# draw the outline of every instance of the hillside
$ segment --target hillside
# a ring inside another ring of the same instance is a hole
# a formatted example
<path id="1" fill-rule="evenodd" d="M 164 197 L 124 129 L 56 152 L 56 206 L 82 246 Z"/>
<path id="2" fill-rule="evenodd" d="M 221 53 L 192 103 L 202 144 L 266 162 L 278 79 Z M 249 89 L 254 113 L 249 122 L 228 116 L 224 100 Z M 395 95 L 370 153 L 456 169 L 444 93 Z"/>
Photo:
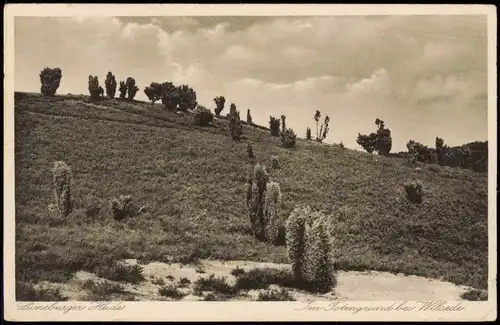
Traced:
<path id="1" fill-rule="evenodd" d="M 280 263 L 287 262 L 286 249 L 259 242 L 251 236 L 246 205 L 246 178 L 251 162 L 246 153 L 247 143 L 251 143 L 258 162 L 267 165 L 272 179 L 280 183 L 283 196 L 283 214 L 287 216 L 296 204 L 307 204 L 329 213 L 334 231 L 334 248 L 339 270 L 374 270 L 425 276 L 486 289 L 488 264 L 487 204 L 487 175 L 467 170 L 418 163 L 420 170 L 407 165 L 405 159 L 384 157 L 300 139 L 295 149 L 280 148 L 279 138 L 273 138 L 268 131 L 245 125 L 241 142 L 234 141 L 228 135 L 227 120 L 215 120 L 210 127 L 194 127 L 191 115 L 161 111 L 161 105 L 115 100 L 91 103 L 83 96 L 61 96 L 45 98 L 38 94 L 16 93 L 15 101 L 16 217 L 16 278 L 18 286 L 42 280 L 63 282 L 77 271 L 102 272 L 102 268 L 124 258 L 134 258 L 144 261 L 187 261 L 195 259 L 247 260 Z M 52 218 L 48 207 L 53 199 L 51 167 L 56 160 L 64 160 L 71 166 L 73 175 L 72 188 L 74 211 L 64 224 Z M 147 212 L 126 222 L 114 221 L 109 212 L 109 200 L 122 194 L 131 194 L 138 204 L 147 206 Z M 402 183 L 413 176 L 424 184 L 424 199 L 420 205 L 408 202 Z M 271 155 L 278 155 L 280 168 L 270 169 Z M 99 213 L 86 215 L 92 206 L 102 207 Z"/>

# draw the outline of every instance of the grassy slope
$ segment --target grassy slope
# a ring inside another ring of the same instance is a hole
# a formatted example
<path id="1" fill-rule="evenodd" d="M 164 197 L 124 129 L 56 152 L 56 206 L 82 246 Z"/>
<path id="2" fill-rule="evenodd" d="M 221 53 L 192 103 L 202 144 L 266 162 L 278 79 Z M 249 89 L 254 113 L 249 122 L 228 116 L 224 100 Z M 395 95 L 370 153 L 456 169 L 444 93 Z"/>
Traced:
<path id="1" fill-rule="evenodd" d="M 287 262 L 285 249 L 258 242 L 249 233 L 249 223 L 245 206 L 246 192 L 245 179 L 250 162 L 246 152 L 246 143 L 251 142 L 258 161 L 270 166 L 270 155 L 278 155 L 281 169 L 269 170 L 271 178 L 280 182 L 284 201 L 283 215 L 287 216 L 295 204 L 308 204 L 331 214 L 335 243 L 334 247 L 340 269 L 372 269 L 442 278 L 456 283 L 485 288 L 487 280 L 487 175 L 432 165 L 420 165 L 420 172 L 408 166 L 403 159 L 380 157 L 375 161 L 370 154 L 299 140 L 296 149 L 284 149 L 267 131 L 244 126 L 245 139 L 239 143 L 228 137 L 226 121 L 218 119 L 211 128 L 192 127 L 190 116 L 161 111 L 146 103 L 128 103 L 116 100 L 91 105 L 81 96 L 64 96 L 45 98 L 32 94 L 16 94 L 15 114 L 16 204 L 16 273 L 18 282 L 45 280 L 62 281 L 79 269 L 93 270 L 120 258 L 133 257 L 164 261 L 169 256 Z M 54 160 L 65 160 L 73 169 L 72 193 L 76 209 L 65 224 L 56 223 L 47 209 L 53 198 L 50 169 Z M 148 205 L 148 212 L 127 222 L 113 221 L 108 210 L 108 198 L 131 193 L 137 203 Z M 410 177 L 417 177 L 423 182 L 425 191 L 423 204 L 413 205 L 405 198 L 403 182 Z M 92 198 L 101 201 L 104 208 L 96 218 L 86 217 L 83 211 Z"/>

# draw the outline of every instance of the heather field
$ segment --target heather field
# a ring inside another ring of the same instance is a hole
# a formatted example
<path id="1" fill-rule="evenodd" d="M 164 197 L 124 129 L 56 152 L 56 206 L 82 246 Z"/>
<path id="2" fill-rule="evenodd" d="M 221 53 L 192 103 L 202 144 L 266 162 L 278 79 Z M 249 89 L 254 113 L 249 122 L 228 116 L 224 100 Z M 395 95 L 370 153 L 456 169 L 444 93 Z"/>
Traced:
<path id="1" fill-rule="evenodd" d="M 161 104 L 114 99 L 91 102 L 87 96 L 64 95 L 50 97 L 29 93 L 15 93 L 15 112 L 16 287 L 18 299 L 28 299 L 33 293 L 32 286 L 38 282 L 65 283 L 78 272 L 87 272 L 109 280 L 133 283 L 144 280 L 140 266 L 153 262 L 191 264 L 201 260 L 242 260 L 256 262 L 289 263 L 286 247 L 257 240 L 252 234 L 246 205 L 247 175 L 255 163 L 266 165 L 271 180 L 279 183 L 282 195 L 281 217 L 286 218 L 296 205 L 308 205 L 323 212 L 328 218 L 336 269 L 343 272 L 368 270 L 423 276 L 481 289 L 487 287 L 488 255 L 487 209 L 487 174 L 430 164 L 409 165 L 406 159 L 380 156 L 298 138 L 295 148 L 282 148 L 279 138 L 272 136 L 267 128 L 244 124 L 241 141 L 234 141 L 229 135 L 226 118 L 217 118 L 207 127 L 194 126 L 192 113 L 164 111 Z M 51 169 L 54 161 L 64 160 L 72 170 L 71 193 L 74 208 L 64 222 L 48 209 L 54 198 Z M 119 221 L 112 218 L 109 200 L 120 195 L 130 195 L 144 211 L 138 216 Z M 417 205 L 406 197 L 404 183 L 414 177 L 423 184 L 423 201 Z M 124 259 L 135 259 L 139 262 L 134 266 L 119 264 Z M 255 158 L 248 158 L 247 144 L 252 146 Z M 278 165 L 272 168 L 272 155 L 277 157 Z"/>

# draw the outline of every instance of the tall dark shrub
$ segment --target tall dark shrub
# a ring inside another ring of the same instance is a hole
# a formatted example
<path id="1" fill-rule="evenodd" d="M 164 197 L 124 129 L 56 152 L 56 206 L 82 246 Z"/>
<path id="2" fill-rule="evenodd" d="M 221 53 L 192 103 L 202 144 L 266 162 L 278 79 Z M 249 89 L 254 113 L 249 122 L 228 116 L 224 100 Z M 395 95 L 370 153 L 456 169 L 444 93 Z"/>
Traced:
<path id="1" fill-rule="evenodd" d="M 129 100 L 133 100 L 136 94 L 139 89 L 136 85 L 135 79 L 131 77 L 128 77 L 126 82 L 127 90 L 127 97 Z"/>
<path id="2" fill-rule="evenodd" d="M 40 72 L 41 92 L 45 96 L 54 96 L 60 84 L 62 76 L 62 71 L 60 68 L 56 68 L 52 69 L 47 67 Z"/>
<path id="3" fill-rule="evenodd" d="M 336 279 L 334 273 L 334 264 L 332 256 L 331 237 L 327 230 L 327 220 L 325 216 L 317 212 L 312 222 L 311 227 L 306 227 L 306 237 L 304 251 L 303 276 L 315 291 L 322 293 L 329 292 L 336 283 Z"/>
<path id="4" fill-rule="evenodd" d="M 282 196 L 280 188 L 279 183 L 271 181 L 267 183 L 264 204 L 264 229 L 266 240 L 267 241 L 272 244 L 276 244 L 278 242 L 278 238 L 280 229 L 283 225 L 283 221 L 281 218 Z"/>
<path id="5" fill-rule="evenodd" d="M 438 164 L 443 165 L 444 163 L 444 156 L 445 152 L 444 141 L 442 138 L 436 137 L 435 145 L 436 147 L 436 160 Z"/>
<path id="6" fill-rule="evenodd" d="M 376 134 L 372 133 L 368 135 L 362 135 L 358 133 L 357 143 L 365 150 L 369 153 L 371 153 L 375 150 L 376 144 Z"/>
<path id="7" fill-rule="evenodd" d="M 434 161 L 435 153 L 432 149 L 418 142 L 411 140 L 407 142 L 408 155 L 414 155 L 416 158 L 416 160 L 422 162 L 427 163 L 431 163 Z"/>
<path id="8" fill-rule="evenodd" d="M 391 134 L 390 130 L 385 128 L 384 121 L 377 118 L 375 122 L 378 128 L 376 133 L 372 133 L 368 135 L 362 135 L 358 133 L 357 143 L 364 149 L 371 154 L 374 151 L 381 155 L 389 155 L 390 151 L 392 147 L 392 141 Z"/>
<path id="9" fill-rule="evenodd" d="M 310 208 L 308 207 L 296 206 L 293 210 L 285 223 L 286 233 L 286 240 L 287 252 L 294 276 L 297 281 L 303 281 L 303 261 L 305 250 L 306 219 L 310 212 Z"/>
<path id="10" fill-rule="evenodd" d="M 230 112 L 228 115 L 228 121 L 229 129 L 231 136 L 233 140 L 240 140 L 242 132 L 243 126 L 242 121 L 241 123 L 239 111 L 236 110 L 236 105 L 232 104 L 231 104 L 230 108 Z"/>
<path id="11" fill-rule="evenodd" d="M 150 101 L 154 104 L 156 101 L 161 100 L 162 96 L 163 88 L 161 84 L 156 82 L 152 82 L 149 86 L 145 87 L 144 92 Z"/>
<path id="12" fill-rule="evenodd" d="M 280 119 L 270 116 L 270 123 L 269 121 L 270 127 L 270 131 L 272 136 L 278 137 L 280 134 Z"/>
<path id="13" fill-rule="evenodd" d="M 224 108 L 225 103 L 226 101 L 224 97 L 223 96 L 219 96 L 214 98 L 214 101 L 216 105 L 215 112 L 215 114 L 218 118 L 220 115 L 220 114 Z"/>
<path id="14" fill-rule="evenodd" d="M 250 109 L 248 109 L 247 112 L 247 123 L 250 125 L 254 124 L 253 123 L 252 117 L 250 111 Z"/>
<path id="15" fill-rule="evenodd" d="M 265 200 L 267 185 L 269 178 L 265 166 L 258 164 L 254 166 L 252 181 L 247 185 L 251 187 L 250 193 L 249 205 L 248 203 L 250 222 L 252 230 L 255 237 L 260 240 L 264 240 L 266 227 L 265 218 Z"/>
<path id="16" fill-rule="evenodd" d="M 178 108 L 180 111 L 184 111 L 193 110 L 196 108 L 197 104 L 197 97 L 196 93 L 192 88 L 187 85 L 183 85 L 178 87 L 179 97 L 179 103 Z"/>
<path id="17" fill-rule="evenodd" d="M 311 129 L 308 127 L 307 126 L 306 133 L 306 138 L 307 140 L 311 140 L 312 138 L 311 133 Z"/>
<path id="18" fill-rule="evenodd" d="M 112 73 L 113 72 L 108 72 L 105 82 L 106 93 L 107 97 L 112 98 L 114 98 L 116 93 L 117 85 L 117 83 L 115 77 Z"/>
<path id="19" fill-rule="evenodd" d="M 97 76 L 93 76 L 89 75 L 88 85 L 88 89 L 90 94 L 90 99 L 94 100 L 98 99 L 104 96 L 104 89 L 99 85 L 99 81 Z"/>
<path id="20" fill-rule="evenodd" d="M 378 154 L 387 156 L 390 152 L 392 147 L 392 141 L 391 134 L 390 130 L 384 127 L 384 121 L 381 120 L 377 118 L 375 123 L 378 126 L 375 149 Z"/>
<path id="21" fill-rule="evenodd" d="M 314 117 L 315 123 L 316 121 L 316 139 L 319 139 L 320 135 L 319 128 L 319 123 L 321 116 L 321 112 L 318 110 L 316 110 Z"/>
<path id="22" fill-rule="evenodd" d="M 286 130 L 286 123 L 285 125 L 286 116 L 282 115 L 281 116 L 281 132 L 285 132 Z"/>
<path id="23" fill-rule="evenodd" d="M 59 211 L 61 217 L 66 218 L 70 214 L 72 210 L 71 191 L 71 183 L 72 175 L 70 167 L 63 161 L 55 161 L 52 171 L 53 175 L 53 184 L 55 196 L 55 204 Z"/>
<path id="24" fill-rule="evenodd" d="M 119 91 L 120 93 L 119 97 L 122 99 L 124 99 L 126 98 L 127 90 L 127 85 L 125 81 L 120 81 Z"/>
<path id="25" fill-rule="evenodd" d="M 325 116 L 324 122 L 323 123 L 320 128 L 319 133 L 318 132 L 319 136 L 315 139 L 319 142 L 322 142 L 326 137 L 328 133 L 329 129 L 329 123 L 330 119 L 329 116 Z M 316 115 L 315 116 L 316 118 Z"/>
<path id="26" fill-rule="evenodd" d="M 247 145 L 247 153 L 249 158 L 253 159 L 255 158 L 252 145 L 249 142 Z"/>
<path id="27" fill-rule="evenodd" d="M 166 109 L 169 110 L 177 110 L 180 103 L 180 97 L 179 88 L 175 86 L 172 82 L 166 82 L 162 84 L 162 102 Z"/>

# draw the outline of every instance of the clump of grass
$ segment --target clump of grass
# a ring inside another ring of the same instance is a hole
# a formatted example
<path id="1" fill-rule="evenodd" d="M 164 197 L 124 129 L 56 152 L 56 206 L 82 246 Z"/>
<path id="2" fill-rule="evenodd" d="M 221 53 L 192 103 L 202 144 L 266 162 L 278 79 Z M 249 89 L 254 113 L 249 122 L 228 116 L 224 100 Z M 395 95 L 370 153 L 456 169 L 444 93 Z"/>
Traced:
<path id="1" fill-rule="evenodd" d="M 245 270 L 241 268 L 240 269 L 237 265 L 237 267 L 231 271 L 231 275 L 236 276 L 234 277 L 238 277 L 246 272 L 245 271 Z"/>
<path id="2" fill-rule="evenodd" d="M 488 292 L 483 290 L 471 289 L 469 289 L 461 294 L 460 297 L 463 299 L 471 301 L 487 301 L 488 299 Z"/>
<path id="3" fill-rule="evenodd" d="M 96 274 L 100 277 L 115 281 L 127 282 L 135 284 L 139 283 L 145 279 L 142 273 L 143 270 L 141 266 L 137 264 L 135 265 L 128 265 L 118 262 L 116 262 L 109 266 L 107 265 L 102 265 L 97 268 Z"/>
<path id="4" fill-rule="evenodd" d="M 418 180 L 414 179 L 410 181 L 409 180 L 404 183 L 404 187 L 410 201 L 416 203 L 422 203 L 423 192 L 423 188 L 422 183 Z"/>
<path id="5" fill-rule="evenodd" d="M 186 294 L 182 292 L 175 286 L 171 284 L 167 285 L 164 285 L 158 289 L 158 293 L 162 296 L 168 297 L 171 298 L 178 300 L 182 299 Z"/>
<path id="6" fill-rule="evenodd" d="M 180 279 L 178 283 L 179 287 L 183 288 L 188 287 L 191 283 L 191 282 L 188 278 L 184 277 L 180 278 Z"/>
<path id="7" fill-rule="evenodd" d="M 259 293 L 257 300 L 258 301 L 294 301 L 296 300 L 286 289 L 282 288 L 280 289 L 269 289 L 265 291 Z"/>
<path id="8" fill-rule="evenodd" d="M 213 273 L 207 278 L 201 278 L 197 280 L 194 284 L 195 290 L 202 291 L 211 291 L 223 294 L 230 295 L 235 294 L 236 292 L 235 288 L 229 284 L 227 282 L 225 277 L 216 277 Z"/>
<path id="9" fill-rule="evenodd" d="M 88 279 L 83 283 L 82 288 L 85 290 L 89 291 L 89 295 L 87 297 L 88 300 L 97 301 L 103 301 L 110 300 L 110 296 L 113 294 L 121 294 L 123 291 L 123 286 L 117 283 L 113 283 L 109 281 L 103 280 L 98 280 Z"/>
<path id="10" fill-rule="evenodd" d="M 206 273 L 205 269 L 204 269 L 203 265 L 199 264 L 197 266 L 196 264 L 195 272 L 198 273 L 202 274 Z"/>
<path id="11" fill-rule="evenodd" d="M 174 281 L 175 279 L 175 277 L 171 275 L 168 275 L 166 278 L 171 281 Z"/>

